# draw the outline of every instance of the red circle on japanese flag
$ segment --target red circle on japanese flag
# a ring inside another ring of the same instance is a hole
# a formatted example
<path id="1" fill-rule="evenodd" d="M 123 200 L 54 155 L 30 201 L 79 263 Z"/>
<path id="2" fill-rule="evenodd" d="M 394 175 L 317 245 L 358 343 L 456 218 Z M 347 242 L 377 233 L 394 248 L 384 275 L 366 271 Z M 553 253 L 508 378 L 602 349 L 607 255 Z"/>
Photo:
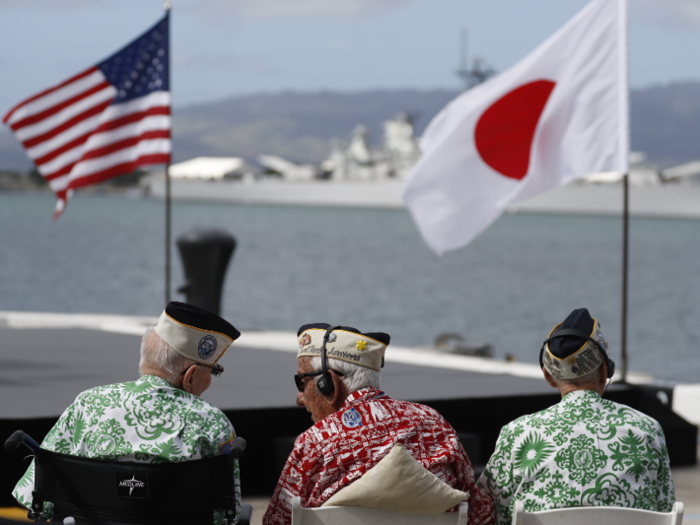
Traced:
<path id="1" fill-rule="evenodd" d="M 538 80 L 518 87 L 503 96 L 486 109 L 479 119 L 475 129 L 475 142 L 477 150 L 484 162 L 497 172 L 507 177 L 520 180 L 527 174 L 529 166 L 531 147 L 537 125 L 549 97 L 556 83 L 548 80 Z"/>

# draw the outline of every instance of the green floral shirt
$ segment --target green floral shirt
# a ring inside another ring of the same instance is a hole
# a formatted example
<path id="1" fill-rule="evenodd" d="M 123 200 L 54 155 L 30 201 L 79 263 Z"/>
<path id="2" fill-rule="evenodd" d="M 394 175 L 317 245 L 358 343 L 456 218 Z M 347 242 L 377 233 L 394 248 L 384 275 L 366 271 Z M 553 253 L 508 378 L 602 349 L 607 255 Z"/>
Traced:
<path id="1" fill-rule="evenodd" d="M 48 450 L 77 456 L 145 463 L 176 462 L 210 457 L 220 455 L 220 449 L 235 438 L 234 429 L 224 413 L 199 397 L 179 389 L 157 376 L 147 375 L 135 381 L 93 388 L 80 394 L 71 406 L 67 408 L 47 435 L 41 446 Z M 13 495 L 22 506 L 30 507 L 34 482 L 34 461 L 14 488 Z M 234 473 L 237 507 L 240 507 L 240 481 L 238 461 L 234 460 Z M 45 509 L 50 515 L 53 506 L 49 503 Z M 219 521 L 221 514 L 217 510 L 214 521 Z"/>
<path id="2" fill-rule="evenodd" d="M 567 394 L 560 403 L 540 412 L 522 417 L 503 427 L 494 452 L 477 484 L 493 497 L 497 525 L 510 525 L 515 500 L 522 500 L 526 511 L 531 512 L 556 508 L 579 506 L 616 506 L 670 512 L 675 501 L 675 495 L 666 443 L 662 429 L 657 421 L 629 407 L 601 398 L 594 390 L 579 390 Z"/>

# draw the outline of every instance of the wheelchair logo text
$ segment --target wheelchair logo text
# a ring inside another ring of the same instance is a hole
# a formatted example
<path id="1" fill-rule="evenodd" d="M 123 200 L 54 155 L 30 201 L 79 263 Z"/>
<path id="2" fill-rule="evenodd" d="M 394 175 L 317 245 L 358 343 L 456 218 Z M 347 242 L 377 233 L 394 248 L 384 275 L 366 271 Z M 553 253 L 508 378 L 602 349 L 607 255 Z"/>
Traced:
<path id="1" fill-rule="evenodd" d="M 120 482 L 120 487 L 129 487 L 129 495 L 132 495 L 134 488 L 141 489 L 145 488 L 145 482 L 135 479 L 134 475 L 131 480 L 124 480 Z"/>
<path id="2" fill-rule="evenodd" d="M 136 478 L 135 474 L 122 472 L 117 474 L 117 493 L 118 497 L 127 498 L 148 498 L 148 488 L 147 484 L 148 478 L 146 474 L 142 474 L 139 476 L 141 479 Z M 128 476 L 132 476 L 129 480 Z"/>

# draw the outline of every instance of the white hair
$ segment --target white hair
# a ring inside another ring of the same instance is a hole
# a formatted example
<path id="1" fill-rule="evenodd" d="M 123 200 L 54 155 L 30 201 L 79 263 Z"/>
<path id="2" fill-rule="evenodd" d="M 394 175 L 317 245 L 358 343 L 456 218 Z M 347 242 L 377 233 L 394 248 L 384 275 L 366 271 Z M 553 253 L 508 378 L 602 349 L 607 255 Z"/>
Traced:
<path id="1" fill-rule="evenodd" d="M 380 372 L 366 367 L 360 366 L 344 361 L 332 358 L 327 359 L 328 368 L 342 372 L 343 376 L 340 378 L 347 388 L 349 393 L 352 393 L 366 387 L 380 388 Z M 311 357 L 309 363 L 313 370 L 321 370 L 322 364 L 320 355 L 315 357 Z"/>
<path id="2" fill-rule="evenodd" d="M 171 346 L 161 339 L 155 331 L 154 327 L 149 327 L 142 338 L 140 352 L 139 373 L 144 376 L 144 367 L 148 368 L 156 372 L 156 375 L 175 385 L 179 382 L 182 371 L 195 363 L 195 361 L 185 358 L 173 350 Z"/>

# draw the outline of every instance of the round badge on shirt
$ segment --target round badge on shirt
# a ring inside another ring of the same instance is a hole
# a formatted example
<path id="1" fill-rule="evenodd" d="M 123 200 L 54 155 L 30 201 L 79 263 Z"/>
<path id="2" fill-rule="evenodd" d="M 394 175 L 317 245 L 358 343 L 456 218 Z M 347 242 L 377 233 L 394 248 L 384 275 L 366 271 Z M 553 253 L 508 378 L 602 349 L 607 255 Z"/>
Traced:
<path id="1" fill-rule="evenodd" d="M 354 409 L 356 408 L 353 407 L 343 413 L 341 417 L 342 424 L 346 427 L 351 429 L 361 427 L 363 422 L 361 414 Z"/>

